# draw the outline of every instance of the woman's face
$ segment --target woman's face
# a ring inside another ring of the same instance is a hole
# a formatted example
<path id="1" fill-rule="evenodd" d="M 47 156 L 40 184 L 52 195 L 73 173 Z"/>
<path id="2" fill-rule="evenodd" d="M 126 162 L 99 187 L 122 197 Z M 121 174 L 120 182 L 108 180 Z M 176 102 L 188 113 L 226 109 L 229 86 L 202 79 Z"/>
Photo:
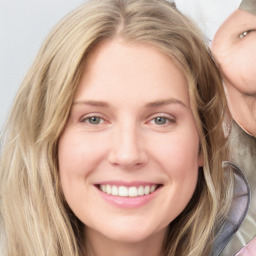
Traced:
<path id="1" fill-rule="evenodd" d="M 81 80 L 75 95 L 70 115 L 63 133 L 60 138 L 58 151 L 60 179 L 66 201 L 74 213 L 86 226 L 86 237 L 90 237 L 108 239 L 123 242 L 137 242 L 146 241 L 155 237 L 163 237 L 167 227 L 183 210 L 191 199 L 197 183 L 198 169 L 203 163 L 202 157 L 199 153 L 199 139 L 197 129 L 190 105 L 187 83 L 183 74 L 171 59 L 151 46 L 140 44 L 128 44 L 117 40 L 103 42 L 90 54 Z"/>

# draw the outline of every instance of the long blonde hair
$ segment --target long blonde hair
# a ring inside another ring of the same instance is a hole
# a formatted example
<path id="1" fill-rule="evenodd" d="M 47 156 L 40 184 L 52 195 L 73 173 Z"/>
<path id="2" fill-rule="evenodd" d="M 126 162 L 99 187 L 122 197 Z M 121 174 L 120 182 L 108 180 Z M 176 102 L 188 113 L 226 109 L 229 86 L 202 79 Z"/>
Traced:
<path id="1" fill-rule="evenodd" d="M 3 255 L 12 256 L 38 256 L 49 255 L 77 256 L 82 255 L 82 225 L 66 204 L 59 181 L 57 152 L 58 140 L 67 120 L 75 91 L 85 65 L 87 54 L 100 42 L 106 39 L 118 37 L 128 42 L 140 42 L 153 45 L 171 57 L 184 72 L 188 82 L 192 108 L 200 136 L 201 148 L 204 158 L 204 167 L 199 170 L 198 186 L 190 203 L 180 216 L 171 223 L 163 248 L 163 255 L 208 255 L 211 249 L 211 244 L 214 237 L 214 227 L 220 223 L 228 209 L 231 187 L 224 179 L 222 164 L 227 155 L 226 139 L 223 134 L 222 125 L 226 110 L 226 103 L 220 75 L 196 27 L 187 19 L 175 10 L 171 4 L 163 0 L 94 0 L 82 6 L 63 19 L 46 40 L 18 92 L 2 138 L 1 169 L 0 177 L 1 217 L 2 247 L 4 251 Z"/>

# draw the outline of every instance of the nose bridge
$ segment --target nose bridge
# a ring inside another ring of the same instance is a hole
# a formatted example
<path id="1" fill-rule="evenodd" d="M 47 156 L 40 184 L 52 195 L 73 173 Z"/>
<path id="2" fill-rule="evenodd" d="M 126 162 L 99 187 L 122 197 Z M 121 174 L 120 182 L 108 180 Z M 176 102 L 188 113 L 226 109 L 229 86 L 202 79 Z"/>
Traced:
<path id="1" fill-rule="evenodd" d="M 134 122 L 125 122 L 120 125 L 116 126 L 113 130 L 112 140 L 112 144 L 110 152 L 110 162 L 113 164 L 125 167 L 127 168 L 135 166 L 139 166 L 146 162 L 147 158 L 146 151 L 143 144 L 142 139 L 138 125 Z"/>

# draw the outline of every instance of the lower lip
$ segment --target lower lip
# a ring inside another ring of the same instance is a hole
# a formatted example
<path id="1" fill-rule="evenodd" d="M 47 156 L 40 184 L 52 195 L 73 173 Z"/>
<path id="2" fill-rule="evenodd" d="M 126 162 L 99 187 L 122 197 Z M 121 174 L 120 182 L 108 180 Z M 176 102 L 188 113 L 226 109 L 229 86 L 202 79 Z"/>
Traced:
<path id="1" fill-rule="evenodd" d="M 147 195 L 135 197 L 124 197 L 116 196 L 102 192 L 101 190 L 98 190 L 103 199 L 109 203 L 115 206 L 123 208 L 137 208 L 142 206 L 146 204 L 152 200 L 156 195 L 158 191 L 161 188 L 158 188 L 158 189 L 151 193 Z"/>

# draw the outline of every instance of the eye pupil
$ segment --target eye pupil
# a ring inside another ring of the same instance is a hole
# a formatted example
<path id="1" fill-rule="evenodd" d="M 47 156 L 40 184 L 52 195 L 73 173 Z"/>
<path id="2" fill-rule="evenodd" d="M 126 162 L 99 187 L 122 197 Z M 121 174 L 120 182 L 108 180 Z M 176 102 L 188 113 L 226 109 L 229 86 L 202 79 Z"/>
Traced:
<path id="1" fill-rule="evenodd" d="M 156 118 L 155 119 L 155 123 L 159 125 L 163 125 L 166 124 L 167 121 L 166 118 L 162 117 L 158 117 Z"/>
<path id="2" fill-rule="evenodd" d="M 100 118 L 98 117 L 90 117 L 89 119 L 89 123 L 94 124 L 99 124 L 100 122 Z"/>

